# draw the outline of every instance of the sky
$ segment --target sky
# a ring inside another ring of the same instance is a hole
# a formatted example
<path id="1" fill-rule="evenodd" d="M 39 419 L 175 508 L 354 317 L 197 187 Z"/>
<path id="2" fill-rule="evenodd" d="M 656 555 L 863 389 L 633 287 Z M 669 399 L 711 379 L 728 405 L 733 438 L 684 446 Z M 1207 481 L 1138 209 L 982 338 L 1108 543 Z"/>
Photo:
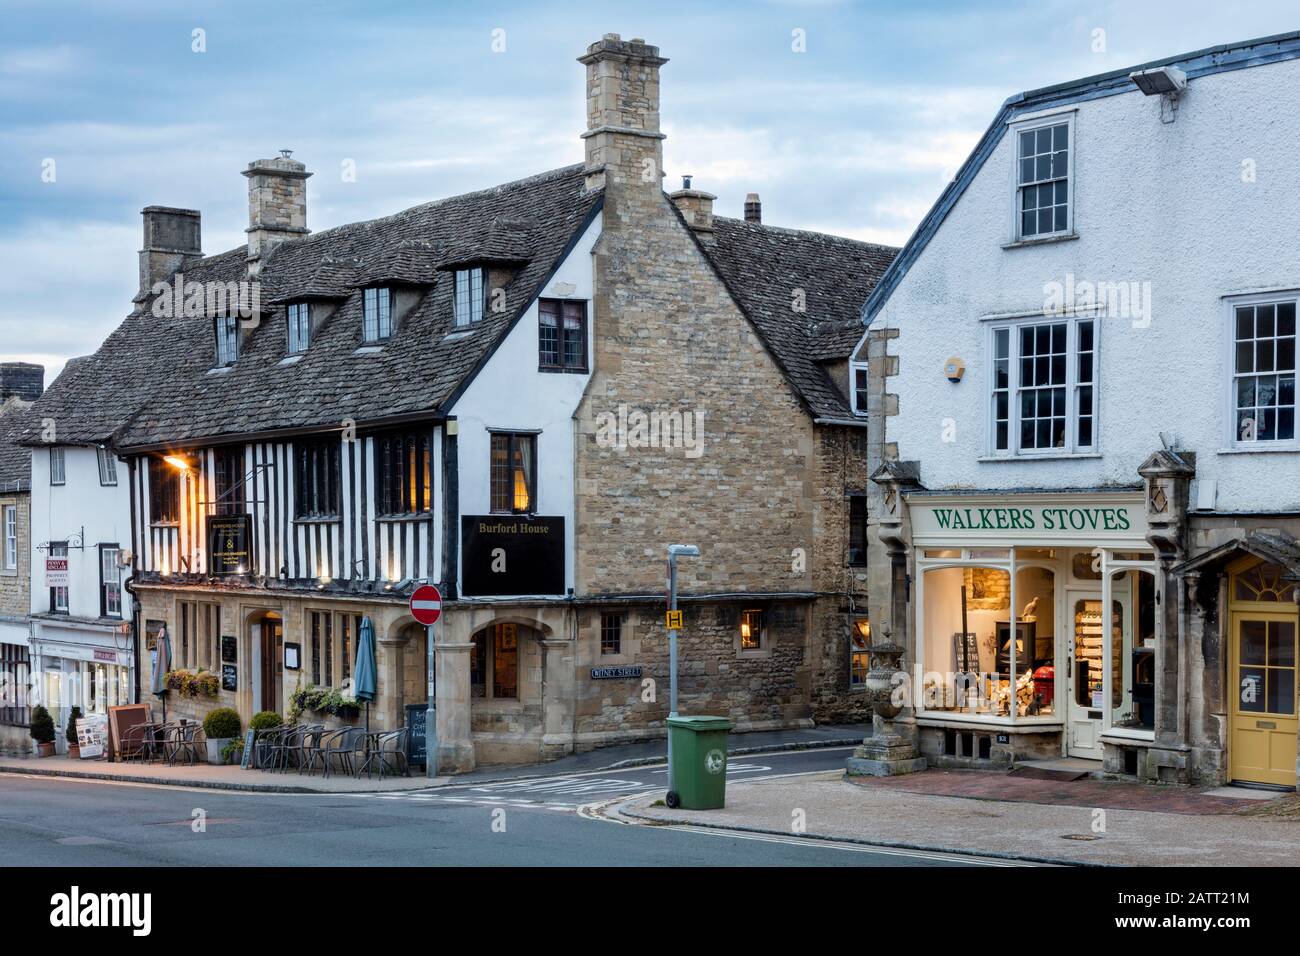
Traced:
<path id="1" fill-rule="evenodd" d="M 1292 0 L 1232 4 L 1186 0 L 1177 6 L 1131 2 L 870 2 L 807 0 L 475 3 L 392 0 L 0 0 L 0 360 L 41 362 L 51 383 L 68 358 L 93 352 L 129 311 L 137 289 L 142 207 L 163 204 L 202 210 L 203 251 L 212 254 L 242 245 L 247 224 L 247 163 L 288 148 L 315 173 L 308 183 L 308 225 L 315 231 L 582 161 L 585 120 L 584 67 L 575 59 L 606 32 L 641 38 L 660 47 L 666 186 L 676 188 L 683 173 L 717 196 L 716 213 L 739 217 L 748 191 L 762 195 L 764 222 L 901 246 L 956 171 L 1005 98 L 1019 92 L 1210 46 L 1300 29 L 1300 10 Z"/>

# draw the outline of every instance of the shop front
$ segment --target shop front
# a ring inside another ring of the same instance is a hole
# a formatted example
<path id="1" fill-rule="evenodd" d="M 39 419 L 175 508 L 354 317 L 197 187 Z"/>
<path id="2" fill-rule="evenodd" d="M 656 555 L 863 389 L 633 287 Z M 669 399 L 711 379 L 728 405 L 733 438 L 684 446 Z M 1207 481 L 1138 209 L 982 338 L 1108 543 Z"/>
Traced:
<path id="1" fill-rule="evenodd" d="M 128 624 L 119 621 L 110 626 L 103 623 L 37 615 L 33 617 L 31 663 L 35 700 L 49 710 L 57 728 L 61 731 L 73 706 L 79 707 L 83 715 L 108 713 L 108 707 L 131 703 L 134 685 L 132 639 Z"/>
<path id="2" fill-rule="evenodd" d="M 1133 764 L 1138 750 L 1154 740 L 1161 598 L 1156 555 L 1148 541 L 1143 495 L 1139 492 L 943 495 L 919 491 L 906 495 L 911 531 L 911 686 L 914 717 L 922 753 L 935 765 L 965 765 L 1068 756 L 1101 762 L 1110 750 L 1116 762 Z"/>

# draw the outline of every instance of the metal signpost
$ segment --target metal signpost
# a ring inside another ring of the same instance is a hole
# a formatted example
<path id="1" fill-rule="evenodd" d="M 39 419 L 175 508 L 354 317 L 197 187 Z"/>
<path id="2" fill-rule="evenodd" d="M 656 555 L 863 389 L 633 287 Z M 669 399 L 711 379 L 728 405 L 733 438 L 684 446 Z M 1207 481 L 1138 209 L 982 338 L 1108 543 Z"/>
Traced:
<path id="1" fill-rule="evenodd" d="M 677 636 L 682 624 L 682 614 L 677 607 L 676 561 L 679 556 L 698 557 L 700 553 L 698 546 L 674 544 L 668 547 L 668 610 L 666 618 L 669 637 L 670 667 L 670 717 L 678 717 L 678 688 L 677 684 L 678 662 L 678 649 Z M 676 793 L 672 755 L 672 733 L 669 727 L 667 752 L 668 766 L 668 793 Z"/>
<path id="2" fill-rule="evenodd" d="M 429 584 L 423 584 L 411 594 L 410 607 L 412 616 L 426 627 L 427 673 L 427 702 L 425 735 L 426 775 L 431 779 L 436 776 L 437 756 L 437 744 L 435 686 L 435 623 L 440 619 L 442 598 L 437 588 Z"/>

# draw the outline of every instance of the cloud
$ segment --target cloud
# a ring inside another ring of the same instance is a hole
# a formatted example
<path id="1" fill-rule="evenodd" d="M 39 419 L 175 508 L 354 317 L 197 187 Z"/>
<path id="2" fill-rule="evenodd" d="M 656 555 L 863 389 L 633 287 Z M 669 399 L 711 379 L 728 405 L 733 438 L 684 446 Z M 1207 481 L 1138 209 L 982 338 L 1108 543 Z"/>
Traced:
<path id="1" fill-rule="evenodd" d="M 65 45 L 58 46 L 36 47 L 0 51 L 0 75 L 13 76 L 37 76 L 66 73 L 76 65 L 77 54 L 72 47 Z"/>

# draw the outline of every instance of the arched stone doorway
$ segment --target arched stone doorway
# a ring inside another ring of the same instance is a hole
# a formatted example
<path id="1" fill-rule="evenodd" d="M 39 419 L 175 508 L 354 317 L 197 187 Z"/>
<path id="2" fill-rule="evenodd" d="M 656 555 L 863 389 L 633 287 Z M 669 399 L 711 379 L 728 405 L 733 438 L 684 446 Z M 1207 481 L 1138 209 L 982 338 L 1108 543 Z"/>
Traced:
<path id="1" fill-rule="evenodd" d="M 284 645 L 284 621 L 279 613 L 272 611 L 256 611 L 248 615 L 247 636 L 247 653 L 244 658 L 249 661 L 250 711 L 255 712 L 265 710 L 283 714 L 285 704 L 283 651 Z"/>
<path id="2" fill-rule="evenodd" d="M 484 764 L 537 762 L 542 756 L 545 729 L 546 661 L 545 633 L 536 621 L 525 619 L 497 618 L 471 632 L 468 652 L 470 704 L 470 719 L 476 762 Z"/>

